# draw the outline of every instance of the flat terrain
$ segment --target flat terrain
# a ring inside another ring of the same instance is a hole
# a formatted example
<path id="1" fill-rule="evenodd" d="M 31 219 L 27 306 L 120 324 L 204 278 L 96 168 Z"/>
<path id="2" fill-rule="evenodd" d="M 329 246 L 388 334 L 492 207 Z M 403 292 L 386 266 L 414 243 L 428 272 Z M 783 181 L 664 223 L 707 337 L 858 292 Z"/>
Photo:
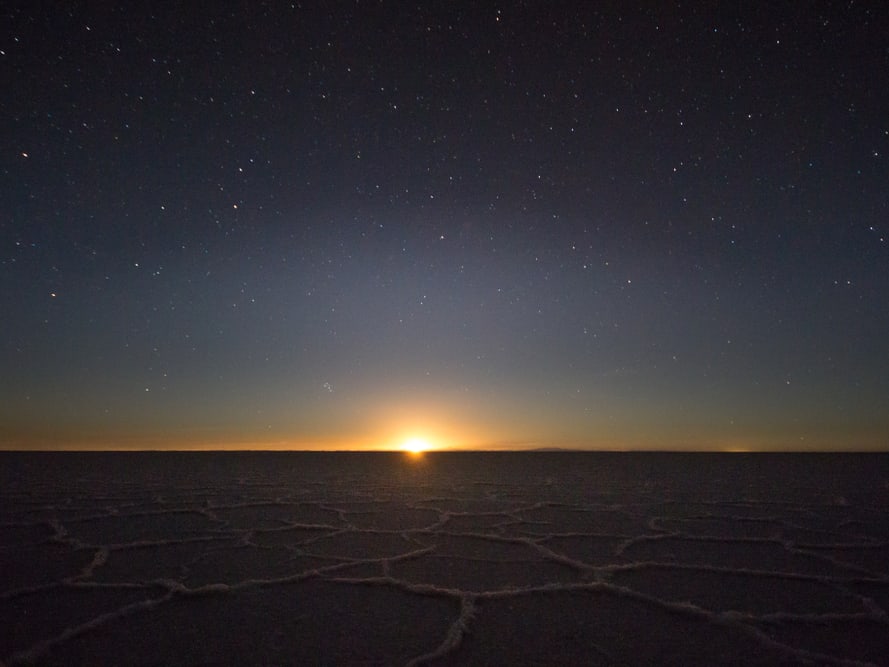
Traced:
<path id="1" fill-rule="evenodd" d="M 211 453 L 0 453 L 0 660 L 5 665 L 156 664 L 493 665 L 664 665 L 889 664 L 889 455 L 750 455 L 571 453 L 430 453 L 418 458 L 392 453 Z"/>

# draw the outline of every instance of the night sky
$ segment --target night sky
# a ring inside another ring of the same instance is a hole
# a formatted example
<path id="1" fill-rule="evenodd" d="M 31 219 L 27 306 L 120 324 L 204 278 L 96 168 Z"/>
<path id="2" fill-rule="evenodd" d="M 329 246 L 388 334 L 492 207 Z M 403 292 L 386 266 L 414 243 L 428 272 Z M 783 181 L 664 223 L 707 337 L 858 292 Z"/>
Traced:
<path id="1" fill-rule="evenodd" d="M 413 434 L 436 447 L 646 449 L 888 449 L 889 433 L 889 7 L 879 2 L 708 3 L 544 2 L 67 3 L 5 2 L 0 25 L 0 448 L 392 448 Z"/>

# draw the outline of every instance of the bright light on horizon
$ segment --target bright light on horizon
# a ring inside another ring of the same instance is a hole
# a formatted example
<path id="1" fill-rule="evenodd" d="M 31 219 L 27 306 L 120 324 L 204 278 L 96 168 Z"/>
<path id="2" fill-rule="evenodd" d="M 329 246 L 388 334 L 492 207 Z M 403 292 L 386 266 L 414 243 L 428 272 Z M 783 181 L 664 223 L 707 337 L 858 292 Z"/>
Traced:
<path id="1" fill-rule="evenodd" d="M 403 442 L 401 446 L 401 450 L 414 454 L 420 454 L 433 448 L 429 440 L 421 437 L 410 437 Z"/>

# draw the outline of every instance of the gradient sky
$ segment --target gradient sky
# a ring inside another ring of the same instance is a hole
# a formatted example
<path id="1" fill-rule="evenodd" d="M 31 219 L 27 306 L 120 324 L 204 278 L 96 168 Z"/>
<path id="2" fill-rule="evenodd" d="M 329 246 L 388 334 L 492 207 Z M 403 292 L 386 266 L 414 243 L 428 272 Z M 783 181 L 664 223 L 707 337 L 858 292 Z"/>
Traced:
<path id="1" fill-rule="evenodd" d="M 13 1 L 4 5 L 0 27 L 0 150 L 0 448 L 182 447 L 391 448 L 413 433 L 441 447 L 551 447 L 705 449 L 889 449 L 889 9 L 880 3 L 648 3 L 454 2 L 56 3 Z"/>

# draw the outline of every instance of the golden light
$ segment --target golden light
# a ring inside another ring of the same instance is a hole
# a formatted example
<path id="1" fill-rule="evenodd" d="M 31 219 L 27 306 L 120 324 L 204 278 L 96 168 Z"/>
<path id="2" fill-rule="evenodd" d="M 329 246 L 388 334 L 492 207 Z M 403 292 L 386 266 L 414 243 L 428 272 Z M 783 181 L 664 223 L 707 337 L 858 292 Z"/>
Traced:
<path id="1" fill-rule="evenodd" d="M 419 437 L 410 437 L 402 443 L 401 448 L 404 451 L 414 455 L 419 455 L 427 451 L 432 448 L 431 443 L 426 439 Z"/>

